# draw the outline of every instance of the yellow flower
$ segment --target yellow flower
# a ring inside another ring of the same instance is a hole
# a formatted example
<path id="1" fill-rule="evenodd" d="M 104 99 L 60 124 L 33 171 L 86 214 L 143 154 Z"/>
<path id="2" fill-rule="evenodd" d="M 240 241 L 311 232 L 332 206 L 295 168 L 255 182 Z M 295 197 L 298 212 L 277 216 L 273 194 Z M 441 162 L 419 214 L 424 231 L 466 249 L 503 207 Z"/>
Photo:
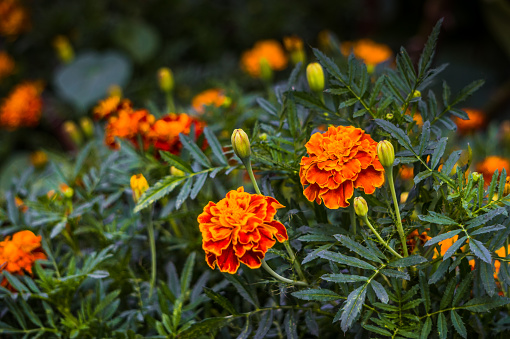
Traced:
<path id="1" fill-rule="evenodd" d="M 136 174 L 131 177 L 130 181 L 130 185 L 132 190 L 133 198 L 134 202 L 137 203 L 142 195 L 149 187 L 148 183 L 146 179 L 143 175 L 144 174 Z"/>

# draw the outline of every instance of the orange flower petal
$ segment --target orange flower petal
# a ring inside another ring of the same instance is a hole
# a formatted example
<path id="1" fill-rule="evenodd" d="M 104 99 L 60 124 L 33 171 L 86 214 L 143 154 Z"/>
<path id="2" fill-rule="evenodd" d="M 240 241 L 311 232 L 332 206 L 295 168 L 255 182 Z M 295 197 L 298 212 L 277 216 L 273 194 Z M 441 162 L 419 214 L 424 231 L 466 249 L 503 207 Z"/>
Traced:
<path id="1" fill-rule="evenodd" d="M 358 177 L 354 183 L 354 187 L 358 188 L 362 188 L 366 194 L 372 194 L 375 192 L 375 188 L 383 186 L 384 180 L 384 172 L 376 170 L 372 165 L 366 168 L 368 169 L 363 170 Z"/>

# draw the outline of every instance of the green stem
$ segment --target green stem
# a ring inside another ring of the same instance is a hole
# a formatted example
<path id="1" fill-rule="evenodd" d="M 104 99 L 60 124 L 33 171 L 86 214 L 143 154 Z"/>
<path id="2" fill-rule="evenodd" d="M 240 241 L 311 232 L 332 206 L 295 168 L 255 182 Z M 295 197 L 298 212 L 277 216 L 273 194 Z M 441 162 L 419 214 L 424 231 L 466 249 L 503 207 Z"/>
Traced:
<path id="1" fill-rule="evenodd" d="M 384 241 L 380 235 L 371 224 L 368 219 L 367 215 L 364 216 L 360 218 L 362 218 L 362 219 L 365 223 L 371 230 L 375 235 L 380 242 L 394 255 L 399 258 L 402 258 L 402 256 L 392 248 L 389 245 L 386 241 Z"/>
<path id="2" fill-rule="evenodd" d="M 148 230 L 149 240 L 151 255 L 151 278 L 150 282 L 149 299 L 152 295 L 155 284 L 156 278 L 156 246 L 155 242 L 154 229 L 151 215 L 153 214 L 149 212 L 147 219 L 147 224 Z"/>
<path id="3" fill-rule="evenodd" d="M 284 245 L 288 253 L 295 268 L 297 273 L 301 280 L 307 283 L 308 283 L 302 270 L 300 265 L 299 261 L 297 261 L 293 251 L 290 245 L 289 241 L 284 241 Z"/>
<path id="4" fill-rule="evenodd" d="M 255 190 L 257 194 L 261 195 L 261 192 L 255 179 L 252 168 L 250 159 L 249 157 L 246 159 L 242 159 L 243 162 L 250 178 Z"/>
<path id="5" fill-rule="evenodd" d="M 262 267 L 271 275 L 277 279 L 283 282 L 290 284 L 298 285 L 303 286 L 308 286 L 308 283 L 307 283 L 303 281 L 296 281 L 289 279 L 283 277 L 278 274 L 269 267 L 264 259 L 262 261 Z"/>
<path id="6" fill-rule="evenodd" d="M 167 109 L 168 112 L 166 113 L 175 113 L 175 110 L 174 99 L 171 91 L 169 91 L 165 93 Z"/>
<path id="7" fill-rule="evenodd" d="M 405 234 L 404 233 L 399 210 L 399 204 L 396 195 L 393 177 L 393 166 L 385 167 L 385 171 L 388 182 L 392 196 L 396 216 L 397 228 L 402 246 L 404 255 L 405 258 L 409 255 L 407 250 Z"/>
<path id="8" fill-rule="evenodd" d="M 357 228 L 356 221 L 356 216 L 354 208 L 354 194 L 353 197 L 350 199 L 349 210 L 351 225 L 351 232 L 352 232 L 355 237 L 356 235 Z"/>

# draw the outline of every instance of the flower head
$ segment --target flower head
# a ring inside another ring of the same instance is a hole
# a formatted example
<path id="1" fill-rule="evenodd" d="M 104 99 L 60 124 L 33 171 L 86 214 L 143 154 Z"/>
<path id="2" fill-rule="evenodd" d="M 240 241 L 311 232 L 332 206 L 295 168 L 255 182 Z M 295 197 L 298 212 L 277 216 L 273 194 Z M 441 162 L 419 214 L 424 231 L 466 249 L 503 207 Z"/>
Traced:
<path id="1" fill-rule="evenodd" d="M 143 136 L 149 133 L 151 126 L 155 120 L 154 116 L 144 109 L 135 111 L 131 109 L 128 109 L 119 111 L 118 115 L 110 118 L 106 127 L 105 138 L 105 144 L 116 150 L 119 146 L 115 140 L 116 137 L 130 140 L 134 146 L 138 146 L 138 135 L 140 134 Z M 141 138 L 144 142 L 143 148 L 148 148 L 149 144 L 145 138 Z"/>
<path id="2" fill-rule="evenodd" d="M 290 55 L 291 60 L 293 64 L 297 64 L 300 62 L 304 62 L 306 58 L 305 52 L 303 46 L 303 40 L 299 37 L 295 35 L 291 36 L 288 36 L 283 38 L 283 40 L 285 48 Z"/>
<path id="3" fill-rule="evenodd" d="M 25 31 L 26 31 L 30 28 L 28 12 L 20 3 L 19 0 L 2 0 L 0 3 L 0 35 L 14 37 Z"/>
<path id="4" fill-rule="evenodd" d="M 366 64 L 368 69 L 373 71 L 375 66 L 388 60 L 393 56 L 392 50 L 386 45 L 377 43 L 372 40 L 368 39 L 364 39 L 354 42 L 346 42 L 342 43 L 341 48 L 343 54 L 347 56 L 352 52 L 356 58 L 360 59 Z"/>
<path id="5" fill-rule="evenodd" d="M 99 120 L 108 118 L 111 116 L 118 114 L 119 111 L 126 109 L 131 109 L 132 103 L 127 99 L 121 100 L 121 97 L 117 95 L 113 95 L 101 101 L 94 107 L 93 112 L 94 119 Z"/>
<path id="6" fill-rule="evenodd" d="M 508 159 L 498 156 L 488 156 L 481 162 L 476 165 L 476 171 L 483 175 L 484 181 L 486 186 L 490 184 L 492 177 L 497 169 L 500 174 L 504 167 L 509 174 L 510 168 L 510 162 Z"/>
<path id="7" fill-rule="evenodd" d="M 4 78 L 12 74 L 14 70 L 15 65 L 14 61 L 6 52 L 2 51 L 0 53 L 0 81 Z"/>
<path id="8" fill-rule="evenodd" d="M 131 177 L 130 181 L 130 185 L 132 190 L 133 198 L 134 202 L 137 203 L 142 195 L 149 187 L 148 183 L 146 179 L 143 175 L 144 174 L 136 174 Z"/>
<path id="9" fill-rule="evenodd" d="M 459 134 L 464 135 L 472 133 L 478 130 L 482 129 L 486 126 L 487 120 L 485 114 L 480 110 L 472 109 L 468 109 L 464 109 L 468 116 L 468 120 L 464 120 L 457 117 L 454 118 L 454 122 L 455 122 L 457 126 L 457 130 Z"/>
<path id="10" fill-rule="evenodd" d="M 155 149 L 158 150 L 168 151 L 174 154 L 179 154 L 182 147 L 179 136 L 180 132 L 186 135 L 189 135 L 191 131 L 191 127 L 194 126 L 195 132 L 195 136 L 197 137 L 201 135 L 205 126 L 203 122 L 187 114 L 183 113 L 177 114 L 171 113 L 154 122 L 149 131 L 147 137 L 150 144 L 154 145 Z"/>
<path id="11" fill-rule="evenodd" d="M 28 82 L 16 86 L 6 99 L 3 102 L 0 108 L 0 125 L 9 130 L 14 130 L 20 127 L 33 127 L 37 125 L 41 117 L 42 101 L 40 96 L 42 89 L 40 84 L 33 82 Z"/>
<path id="12" fill-rule="evenodd" d="M 195 111 L 201 114 L 205 113 L 207 106 L 212 106 L 219 107 L 224 105 L 228 105 L 229 101 L 230 101 L 223 90 L 219 88 L 212 88 L 214 89 L 209 89 L 202 92 L 193 97 L 192 102 L 192 106 Z"/>
<path id="13" fill-rule="evenodd" d="M 414 231 L 407 235 L 407 238 L 406 243 L 408 248 L 408 252 L 411 253 L 413 252 L 415 248 L 418 241 L 420 241 L 421 245 L 422 245 L 426 242 L 432 238 L 428 236 L 427 232 L 423 232 L 419 234 L 417 229 L 414 230 Z M 445 251 L 446 253 L 446 248 Z"/>
<path id="14" fill-rule="evenodd" d="M 262 75 L 261 63 L 267 63 L 271 70 L 282 70 L 287 67 L 288 59 L 284 52 L 280 43 L 275 40 L 264 40 L 256 43 L 252 49 L 244 52 L 241 59 L 241 66 L 243 70 L 253 77 L 261 77 Z"/>
<path id="15" fill-rule="evenodd" d="M 384 180 L 384 169 L 377 156 L 377 143 L 361 129 L 350 126 L 329 127 L 325 134 L 317 133 L 313 134 L 305 146 L 309 155 L 301 159 L 299 176 L 303 187 L 307 186 L 304 190 L 304 194 L 309 201 L 315 201 L 320 204 L 322 200 L 327 208 L 333 209 L 350 206 L 348 201 L 352 196 L 355 188 L 362 188 L 366 194 L 374 194 L 375 188 L 383 186 Z"/>
<path id="16" fill-rule="evenodd" d="M 206 261 L 213 270 L 217 264 L 221 272 L 236 273 L 241 262 L 251 268 L 259 268 L 266 253 L 277 241 L 282 242 L 288 239 L 287 231 L 283 224 L 273 219 L 278 209 L 284 207 L 275 198 L 244 192 L 244 187 L 240 187 L 235 191 L 233 190 L 227 193 L 226 197 L 217 203 L 210 202 L 203 208 L 203 213 L 198 216 L 199 227 L 203 237 L 203 246 L 206 256 Z"/>
<path id="17" fill-rule="evenodd" d="M 8 235 L 4 240 L 0 242 L 0 273 L 4 270 L 12 274 L 22 275 L 26 272 L 32 275 L 32 268 L 35 260 L 46 259 L 46 255 L 42 252 L 41 245 L 41 236 L 37 236 L 31 231 L 26 230 L 15 233 L 12 237 L 12 240 Z M 5 278 L 1 283 L 2 286 L 8 286 L 8 282 Z"/>

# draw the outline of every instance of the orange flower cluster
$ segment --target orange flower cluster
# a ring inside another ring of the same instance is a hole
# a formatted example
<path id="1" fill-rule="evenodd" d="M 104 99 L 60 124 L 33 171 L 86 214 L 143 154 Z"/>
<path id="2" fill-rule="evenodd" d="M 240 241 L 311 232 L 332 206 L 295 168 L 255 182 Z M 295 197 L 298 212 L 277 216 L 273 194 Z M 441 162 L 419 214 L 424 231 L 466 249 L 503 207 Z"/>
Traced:
<path id="1" fill-rule="evenodd" d="M 7 36 L 16 36 L 22 32 L 27 31 L 30 27 L 28 14 L 26 10 L 20 3 L 18 0 L 2 0 L 0 3 L 0 35 Z"/>
<path id="2" fill-rule="evenodd" d="M 6 99 L 5 98 L 0 108 L 0 126 L 1 126 L 9 130 L 14 130 L 20 127 L 32 127 L 37 125 L 41 117 L 42 101 L 41 97 L 42 87 L 39 83 L 33 82 L 28 82 L 16 86 Z"/>
<path id="3" fill-rule="evenodd" d="M 481 162 L 476 165 L 476 171 L 482 174 L 484 179 L 485 184 L 487 187 L 490 183 L 493 175 L 496 170 L 496 168 L 500 174 L 503 168 L 505 168 L 508 175 L 510 168 L 510 162 L 508 159 L 498 156 L 488 156 Z"/>
<path id="4" fill-rule="evenodd" d="M 272 70 L 282 70 L 286 68 L 288 63 L 288 59 L 284 52 L 280 43 L 275 40 L 264 40 L 256 43 L 252 49 L 244 52 L 241 59 L 241 66 L 243 70 L 253 77 L 261 77 L 262 74 L 261 69 L 261 63 L 264 59 L 268 64 Z"/>
<path id="5" fill-rule="evenodd" d="M 374 194 L 375 188 L 383 186 L 384 180 L 384 169 L 379 161 L 376 148 L 378 144 L 364 130 L 350 126 L 329 127 L 325 134 L 317 133 L 313 134 L 305 146 L 310 156 L 301 159 L 299 176 L 304 189 L 304 194 L 309 201 L 315 201 L 319 204 L 323 201 L 326 207 L 333 209 L 350 206 L 348 201 L 352 196 L 355 188 L 362 188 L 366 194 Z"/>
<path id="6" fill-rule="evenodd" d="M 15 65 L 14 61 L 6 52 L 2 51 L 0 53 L 0 81 L 4 78 L 12 74 L 14 70 Z"/>
<path id="7" fill-rule="evenodd" d="M 7 236 L 4 241 L 0 242 L 0 272 L 5 270 L 12 274 L 22 275 L 26 272 L 32 275 L 32 268 L 35 261 L 41 259 L 47 259 L 46 255 L 42 252 L 41 243 L 41 236 L 37 236 L 31 231 L 26 230 L 15 233 L 10 240 L 10 236 Z M 9 285 L 5 278 L 0 284 L 3 288 Z"/>
<path id="8" fill-rule="evenodd" d="M 403 165 L 400 170 L 400 175 L 401 179 L 406 181 L 414 178 L 414 169 L 412 166 L 404 165 Z"/>
<path id="9" fill-rule="evenodd" d="M 161 150 L 168 151 L 174 154 L 178 154 L 182 147 L 179 137 L 179 133 L 189 134 L 193 125 L 194 125 L 196 136 L 199 136 L 202 132 L 205 124 L 195 118 L 183 113 L 179 114 L 171 113 L 158 120 L 146 109 L 141 109 L 137 110 L 133 109 L 132 104 L 128 99 L 121 100 L 119 96 L 113 96 L 100 102 L 94 109 L 94 114 L 96 118 L 108 118 L 108 122 L 105 129 L 105 144 L 114 149 L 118 149 L 119 145 L 114 138 L 119 138 L 129 140 L 135 147 L 139 147 L 139 139 L 142 140 L 144 149 L 147 150 L 152 146 L 155 151 Z"/>
<path id="10" fill-rule="evenodd" d="M 379 44 L 369 39 L 363 39 L 355 42 L 346 42 L 342 43 L 341 48 L 342 53 L 347 56 L 352 52 L 356 58 L 360 59 L 366 64 L 368 68 L 374 68 L 378 64 L 382 63 L 389 60 L 393 56 L 393 52 L 388 46 L 383 44 Z"/>
<path id="11" fill-rule="evenodd" d="M 244 192 L 244 187 L 240 187 L 235 191 L 233 190 L 227 193 L 226 197 L 217 203 L 210 202 L 203 208 L 203 213 L 198 216 L 199 227 L 203 237 L 203 248 L 206 255 L 206 261 L 213 270 L 217 264 L 221 272 L 236 273 L 241 262 L 251 268 L 259 268 L 267 250 L 273 246 L 277 241 L 282 242 L 289 239 L 285 226 L 274 219 L 277 209 L 284 207 L 275 198 Z"/>
<path id="12" fill-rule="evenodd" d="M 482 111 L 474 109 L 467 109 L 463 109 L 467 114 L 470 120 L 463 120 L 457 117 L 454 118 L 454 122 L 456 123 L 458 130 L 458 134 L 464 135 L 472 133 L 476 131 L 484 128 L 487 122 L 485 115 Z"/>
<path id="13" fill-rule="evenodd" d="M 427 232 L 422 232 L 420 235 L 416 229 L 408 235 L 407 238 L 406 242 L 409 254 L 410 252 L 411 254 L 414 250 L 418 241 L 420 241 L 421 245 L 422 245 L 432 237 L 427 236 Z"/>
<path id="14" fill-rule="evenodd" d="M 192 100 L 192 106 L 195 111 L 201 114 L 205 113 L 207 106 L 212 106 L 219 107 L 228 104 L 229 98 L 225 94 L 224 90 L 217 88 L 212 88 L 214 89 L 209 89 L 202 92 L 196 95 Z"/>

